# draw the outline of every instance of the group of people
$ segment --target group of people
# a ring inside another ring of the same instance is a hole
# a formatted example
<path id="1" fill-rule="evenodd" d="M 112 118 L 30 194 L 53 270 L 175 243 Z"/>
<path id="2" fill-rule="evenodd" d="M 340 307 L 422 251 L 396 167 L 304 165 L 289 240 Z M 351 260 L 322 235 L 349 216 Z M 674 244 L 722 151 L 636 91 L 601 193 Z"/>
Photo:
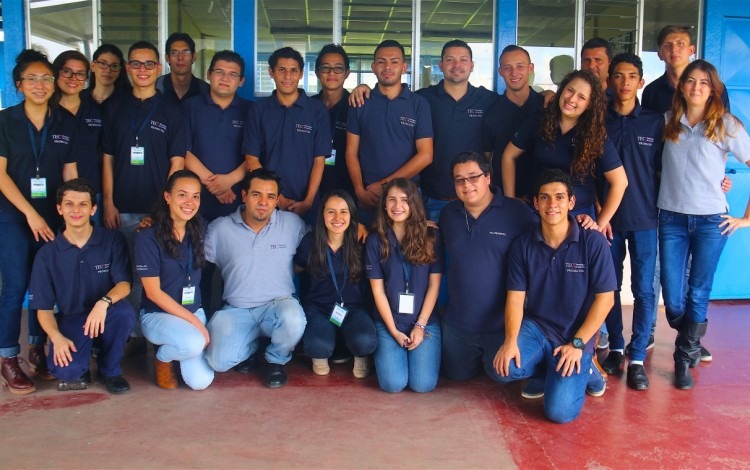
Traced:
<path id="1" fill-rule="evenodd" d="M 498 61 L 506 91 L 500 95 L 468 82 L 474 65 L 470 46 L 459 39 L 444 44 L 439 61 L 444 80 L 413 93 L 401 80 L 408 67 L 402 45 L 387 39 L 375 48 L 372 66 L 378 84 L 371 90 L 362 84 L 350 94 L 342 87 L 350 72 L 349 58 L 341 45 L 325 45 L 314 63 L 322 91 L 310 97 L 298 86 L 306 65 L 298 51 L 285 46 L 267 60 L 275 92 L 252 103 L 236 95 L 244 81 L 245 61 L 232 50 L 213 55 L 205 82 L 191 74 L 196 55 L 194 40 L 182 32 L 170 35 L 164 52 L 171 71 L 163 76 L 159 51 L 149 42 L 136 42 L 125 57 L 115 45 L 101 45 L 90 62 L 77 51 L 64 52 L 52 64 L 39 52 L 27 49 L 18 56 L 12 78 L 24 101 L 0 113 L 0 271 L 0 349 L 2 382 L 15 394 L 32 393 L 36 387 L 19 365 L 21 309 L 25 292 L 29 292 L 29 369 L 42 378 L 57 378 L 59 391 L 88 388 L 92 350 L 96 348 L 97 378 L 114 394 L 130 389 L 120 367 L 126 341 L 140 334 L 156 346 L 155 382 L 165 390 L 179 387 L 178 374 L 192 390 L 208 388 L 217 372 L 258 367 L 263 346 L 265 385 L 282 388 L 288 380 L 285 369 L 300 341 L 316 375 L 328 375 L 335 348 L 345 347 L 354 357 L 352 374 L 364 379 L 374 366 L 382 390 L 430 392 L 440 377 L 461 382 L 483 372 L 499 384 L 528 378 L 523 397 L 544 399 L 545 413 L 554 422 L 569 422 L 578 417 L 586 395 L 602 396 L 607 383 L 595 360 L 597 334 L 606 320 L 611 349 L 602 367 L 609 374 L 621 374 L 628 353 L 627 385 L 641 391 L 650 385 L 643 365 L 653 341 L 658 279 L 663 287 L 667 319 L 676 332 L 674 386 L 685 390 L 694 386 L 690 369 L 711 356 L 703 346 L 710 289 L 721 249 L 732 231 L 750 224 L 750 200 L 743 217 L 728 216 L 724 167 L 728 152 L 750 166 L 750 139 L 742 123 L 730 114 L 725 88 L 711 63 L 690 59 L 695 50 L 688 29 L 669 25 L 659 34 L 658 47 L 667 72 L 637 96 L 644 83 L 641 59 L 631 53 L 614 56 L 608 41 L 593 38 L 582 47 L 582 69 L 568 73 L 555 93 L 538 94 L 530 87 L 531 57 L 521 46 L 506 46 Z M 631 344 L 625 347 L 619 295 L 627 243 L 630 253 L 634 306 Z"/>

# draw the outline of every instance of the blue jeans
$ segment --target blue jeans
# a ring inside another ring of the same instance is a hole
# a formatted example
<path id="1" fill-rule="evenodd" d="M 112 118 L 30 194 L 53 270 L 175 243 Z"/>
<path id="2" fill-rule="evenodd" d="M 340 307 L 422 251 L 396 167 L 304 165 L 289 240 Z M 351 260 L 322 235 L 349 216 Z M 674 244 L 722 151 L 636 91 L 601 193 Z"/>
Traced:
<path id="1" fill-rule="evenodd" d="M 62 381 L 72 381 L 80 378 L 89 368 L 92 345 L 95 341 L 99 349 L 97 356 L 98 372 L 100 376 L 111 377 L 121 375 L 121 361 L 123 357 L 125 344 L 135 321 L 135 311 L 132 306 L 127 300 L 123 299 L 109 307 L 106 315 L 104 332 L 94 339 L 84 334 L 83 327 L 88 317 L 88 313 L 76 315 L 56 315 L 57 327 L 63 335 L 74 343 L 76 351 L 71 353 L 72 361 L 66 366 L 58 366 L 54 364 L 54 342 L 50 342 L 50 349 L 47 359 L 50 373 Z"/>
<path id="2" fill-rule="evenodd" d="M 489 376 L 493 377 L 492 371 L 494 370 L 493 361 L 496 354 L 504 339 L 504 332 L 490 333 L 474 333 L 465 331 L 443 322 L 442 329 L 442 363 L 441 367 L 442 375 L 449 380 L 458 381 L 467 380 L 475 376 L 484 369 Z"/>
<path id="3" fill-rule="evenodd" d="M 149 342 L 160 346 L 157 351 L 156 358 L 163 362 L 179 361 L 182 378 L 189 387 L 195 390 L 203 390 L 211 384 L 214 378 L 214 372 L 208 364 L 204 355 L 205 340 L 200 331 L 194 326 L 183 319 L 171 314 L 163 312 L 157 312 L 145 313 L 142 309 L 141 314 L 141 325 L 143 333 Z M 195 312 L 195 316 L 205 325 L 206 319 L 202 308 Z"/>
<path id="4" fill-rule="evenodd" d="M 427 326 L 423 342 L 415 349 L 410 351 L 399 345 L 389 332 L 384 323 L 376 320 L 376 327 L 378 338 L 378 347 L 375 352 L 374 357 L 378 381 L 382 390 L 392 393 L 400 392 L 408 386 L 411 390 L 421 393 L 430 392 L 436 387 L 440 368 L 441 330 L 438 321 Z"/>
<path id="5" fill-rule="evenodd" d="M 592 352 L 584 350 L 580 363 L 581 369 L 580 373 L 574 372 L 571 376 L 565 377 L 555 370 L 559 358 L 553 355 L 553 351 L 558 346 L 551 343 L 532 320 L 523 319 L 519 333 L 518 342 L 521 359 L 521 367 L 516 367 L 515 362 L 511 360 L 508 376 L 502 377 L 495 370 L 492 377 L 496 382 L 507 383 L 532 377 L 546 370 L 544 393 L 544 401 L 545 415 L 551 420 L 558 423 L 565 423 L 575 420 L 579 415 L 584 402 L 587 385 L 591 384 L 593 388 L 600 389 L 604 380 L 598 370 L 592 363 Z"/>
<path id="6" fill-rule="evenodd" d="M 688 215 L 662 210 L 659 215 L 659 235 L 661 270 L 661 281 L 666 312 L 670 324 L 674 325 L 682 320 L 699 324 L 706 321 L 709 299 L 715 271 L 722 251 L 729 236 L 722 234 L 719 225 L 723 220 L 720 214 L 700 216 Z M 685 272 L 691 255 L 689 275 L 686 279 Z"/>
<path id="7" fill-rule="evenodd" d="M 26 221 L 10 214 L 0 212 L 0 276 L 2 283 L 0 294 L 0 357 L 11 357 L 17 355 L 20 351 L 19 338 L 20 334 L 23 302 L 28 286 L 33 259 L 36 252 L 43 243 L 35 241 Z M 36 310 L 29 310 L 28 314 L 29 344 L 38 345 L 44 345 L 47 337 L 38 322 Z"/>
<path id="8" fill-rule="evenodd" d="M 362 357 L 372 354 L 377 346 L 377 337 L 374 323 L 369 312 L 360 308 L 350 308 L 340 328 L 329 320 L 332 309 L 322 310 L 318 307 L 309 304 L 304 307 L 307 323 L 303 337 L 304 351 L 310 358 L 328 358 L 332 355 L 336 345 L 336 337 L 340 334 L 350 352 L 355 356 Z"/>
<path id="9" fill-rule="evenodd" d="M 424 206 L 426 214 L 428 220 L 431 220 L 435 222 L 439 222 L 441 212 L 452 200 L 445 200 L 433 198 L 424 195 Z"/>
<path id="10" fill-rule="evenodd" d="M 258 338 L 262 336 L 270 337 L 271 341 L 265 353 L 266 362 L 284 365 L 291 360 L 293 350 L 303 335 L 306 323 L 304 312 L 297 299 L 291 296 L 277 299 L 260 306 L 252 308 L 241 308 L 228 305 L 214 313 L 208 325 L 208 329 L 211 339 L 206 355 L 209 364 L 216 371 L 223 372 L 228 370 L 247 359 L 258 350 L 259 343 Z"/>
<path id="11" fill-rule="evenodd" d="M 624 338 L 622 333 L 623 327 L 621 301 L 620 294 L 623 281 L 623 266 L 626 255 L 626 242 L 627 249 L 630 253 L 631 275 L 631 287 L 634 298 L 632 329 L 633 336 L 630 349 L 630 356 L 632 360 L 644 361 L 652 323 L 655 301 L 655 297 L 653 289 L 653 281 L 657 255 L 657 230 L 614 232 L 610 247 L 614 263 L 618 287 L 615 297 L 615 303 L 606 320 L 607 329 L 609 333 L 610 350 L 623 350 L 625 345 Z"/>

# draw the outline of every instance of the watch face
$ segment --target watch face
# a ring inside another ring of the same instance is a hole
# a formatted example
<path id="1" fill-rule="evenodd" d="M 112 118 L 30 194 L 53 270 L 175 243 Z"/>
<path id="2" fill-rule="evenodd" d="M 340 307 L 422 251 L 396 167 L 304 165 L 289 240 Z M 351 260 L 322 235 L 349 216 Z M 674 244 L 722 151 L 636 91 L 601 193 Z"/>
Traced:
<path id="1" fill-rule="evenodd" d="M 572 342 L 573 346 L 578 349 L 582 349 L 584 348 L 584 344 L 582 340 L 579 338 L 574 338 Z"/>

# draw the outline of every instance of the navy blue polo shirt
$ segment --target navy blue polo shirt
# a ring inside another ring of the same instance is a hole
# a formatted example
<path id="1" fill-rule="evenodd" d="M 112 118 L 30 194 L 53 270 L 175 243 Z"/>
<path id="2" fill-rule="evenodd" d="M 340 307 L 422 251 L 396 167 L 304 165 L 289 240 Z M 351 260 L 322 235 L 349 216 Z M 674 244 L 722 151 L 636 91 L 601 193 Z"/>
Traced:
<path id="1" fill-rule="evenodd" d="M 389 229 L 387 234 L 390 248 L 389 255 L 385 261 L 381 260 L 381 250 L 382 244 L 378 234 L 374 233 L 367 237 L 365 249 L 365 274 L 368 279 L 383 279 L 386 294 L 394 321 L 398 330 L 408 335 L 420 314 L 428 286 L 430 274 L 443 272 L 444 268 L 442 249 L 442 243 L 438 232 L 434 230 L 435 238 L 435 250 L 437 258 L 432 264 L 411 265 L 409 287 L 410 292 L 414 294 L 414 314 L 403 314 L 398 312 L 399 300 L 399 294 L 404 292 L 406 286 L 404 268 L 400 256 L 396 250 L 399 244 L 394 232 Z M 438 321 L 437 308 L 437 302 L 427 324 L 432 324 Z M 382 318 L 375 307 L 373 311 L 374 317 L 379 320 Z"/>
<path id="2" fill-rule="evenodd" d="M 120 213 L 147 213 L 162 194 L 163 188 L 168 177 L 171 157 L 184 158 L 188 145 L 188 141 L 184 116 L 180 105 L 158 93 L 143 101 L 129 94 L 117 98 L 105 106 L 102 134 L 102 152 L 113 156 L 114 203 Z M 145 150 L 145 163 L 141 165 L 131 165 L 131 147 L 136 146 L 136 131 L 144 123 L 145 125 L 138 135 L 138 145 Z"/>
<path id="3" fill-rule="evenodd" d="M 52 310 L 57 304 L 60 316 L 88 314 L 96 302 L 117 284 L 124 281 L 132 283 L 132 273 L 126 240 L 120 232 L 100 227 L 93 227 L 93 233 L 82 249 L 70 243 L 63 234 L 58 235 L 54 240 L 43 245 L 37 253 L 32 270 L 29 291 L 29 305 L 31 309 Z"/>
<path id="4" fill-rule="evenodd" d="M 326 159 L 326 163 L 319 191 L 322 196 L 328 192 L 335 189 L 342 189 L 346 191 L 354 197 L 354 188 L 348 170 L 346 163 L 346 147 L 348 112 L 349 107 L 348 100 L 350 94 L 347 90 L 343 90 L 343 95 L 340 101 L 328 110 L 329 114 L 330 126 L 332 138 L 332 150 L 330 156 Z M 323 96 L 322 92 L 311 97 L 322 102 Z"/>
<path id="5" fill-rule="evenodd" d="M 461 201 L 453 201 L 442 211 L 439 224 L 446 251 L 448 299 L 443 318 L 446 323 L 462 330 L 477 333 L 493 333 L 504 331 L 504 314 L 506 294 L 507 256 L 514 238 L 538 224 L 537 220 L 530 208 L 518 199 L 504 197 L 498 188 L 493 188 L 495 194 L 490 204 L 477 220 L 467 213 Z"/>
<path id="6" fill-rule="evenodd" d="M 348 131 L 360 137 L 359 158 L 364 186 L 379 181 L 393 173 L 400 168 L 416 154 L 416 140 L 433 137 L 432 123 L 429 104 L 424 98 L 411 92 L 406 84 L 402 84 L 401 94 L 391 101 L 381 93 L 378 87 L 374 87 L 365 105 L 359 108 L 349 107 Z"/>
<path id="7" fill-rule="evenodd" d="M 482 124 L 483 152 L 492 152 L 493 183 L 502 190 L 502 176 L 501 165 L 503 153 L 513 136 L 523 123 L 530 119 L 537 123 L 544 108 L 542 95 L 532 89 L 525 103 L 520 107 L 508 99 L 507 93 L 500 95 L 496 102 L 488 109 Z M 533 158 L 523 158 L 516 159 L 516 190 L 518 195 L 528 194 L 532 191 L 531 182 L 533 167 Z"/>
<path id="8" fill-rule="evenodd" d="M 0 156 L 5 157 L 7 161 L 6 172 L 26 199 L 50 227 L 54 232 L 62 222 L 56 210 L 56 191 L 63 182 L 63 169 L 65 164 L 77 161 L 76 144 L 78 125 L 68 113 L 52 112 L 46 122 L 47 134 L 43 152 L 41 151 L 43 131 L 38 131 L 26 116 L 22 102 L 0 112 Z M 36 162 L 29 130 L 31 128 L 35 146 L 40 153 L 39 160 L 39 176 L 46 179 L 46 189 L 47 193 L 45 198 L 31 198 L 31 179 L 36 177 Z M 0 191 L 0 212 L 16 215 L 19 221 L 26 221 L 25 217 Z"/>
<path id="9" fill-rule="evenodd" d="M 324 311 L 332 311 L 334 303 L 341 302 L 341 298 L 337 292 L 329 269 L 326 266 L 326 274 L 321 278 L 315 276 L 309 271 L 308 264 L 313 249 L 314 233 L 309 231 L 301 241 L 294 257 L 294 264 L 307 270 L 303 273 L 301 285 L 301 300 L 303 306 L 311 304 Z M 339 289 L 343 287 L 342 296 L 345 307 L 357 307 L 369 310 L 372 304 L 369 284 L 363 273 L 358 283 L 347 280 L 344 285 L 345 272 L 344 250 L 342 246 L 335 254 L 331 249 L 327 248 L 331 253 L 331 259 Z"/>
<path id="10" fill-rule="evenodd" d="M 451 168 L 451 163 L 461 152 L 472 151 L 482 154 L 483 147 L 482 136 L 482 122 L 488 110 L 498 98 L 497 94 L 482 87 L 477 88 L 469 84 L 467 94 L 457 101 L 445 91 L 443 79 L 438 84 L 418 90 L 416 94 L 425 98 L 430 106 L 434 138 L 432 163 L 423 170 L 420 175 L 421 188 L 425 196 L 440 199 L 454 199 L 456 195 Z"/>
<path id="11" fill-rule="evenodd" d="M 563 135 L 558 125 L 554 142 L 545 142 L 538 133 L 539 125 L 529 119 L 514 136 L 511 142 L 522 150 L 533 149 L 534 165 L 535 172 L 549 168 L 562 170 L 570 174 L 571 166 L 574 156 L 578 128 L 577 126 Z M 590 173 L 584 176 L 573 175 L 573 185 L 577 209 L 593 207 L 596 197 L 596 179 Z M 623 166 L 616 149 L 608 138 L 604 141 L 604 152 L 596 161 L 596 166 L 594 174 L 599 175 Z M 529 158 L 525 156 L 521 158 Z"/>
<path id="12" fill-rule="evenodd" d="M 78 162 L 78 176 L 89 182 L 94 188 L 97 194 L 102 193 L 102 155 L 100 143 L 100 136 L 102 129 L 102 108 L 89 94 L 85 97 L 81 96 L 81 104 L 75 116 L 61 106 L 58 107 L 59 112 L 66 113 L 79 123 L 76 145 L 76 158 Z"/>
<path id="13" fill-rule="evenodd" d="M 523 317 L 533 320 L 555 347 L 570 342 L 586 318 L 594 299 L 594 295 L 614 291 L 617 287 L 613 262 L 607 240 L 599 231 L 581 229 L 569 214 L 570 230 L 568 238 L 555 250 L 548 246 L 543 239 L 540 226 L 518 237 L 511 248 L 508 260 L 508 276 L 507 287 L 509 291 L 524 291 L 526 295 L 526 310 Z M 588 352 L 593 350 L 594 335 L 585 348 Z"/>
<path id="14" fill-rule="evenodd" d="M 228 107 L 224 109 L 214 103 L 209 92 L 183 101 L 187 124 L 188 148 L 208 170 L 215 174 L 228 174 L 245 162 L 242 146 L 245 119 L 251 102 L 236 95 Z M 231 214 L 241 203 L 241 182 L 231 187 L 237 197 L 232 204 L 223 204 L 204 187 L 201 196 L 201 214 L 209 220 Z"/>
<path id="15" fill-rule="evenodd" d="M 262 166 L 277 173 L 281 179 L 282 193 L 285 197 L 298 201 L 304 200 L 307 193 L 309 179 L 315 157 L 328 156 L 331 152 L 331 138 L 328 111 L 321 101 L 311 99 L 299 88 L 299 97 L 293 105 L 287 108 L 278 101 L 275 89 L 271 96 L 256 101 L 250 109 L 247 117 L 244 135 L 243 154 L 257 156 Z"/>
<path id="16" fill-rule="evenodd" d="M 190 285 L 195 287 L 195 296 L 193 305 L 183 305 L 188 311 L 195 313 L 201 306 L 200 284 L 201 278 L 201 270 L 193 259 L 192 271 L 188 271 L 189 261 L 189 237 L 185 237 L 179 247 L 180 256 L 177 260 L 168 254 L 159 240 L 155 227 L 150 227 L 137 233 L 135 239 L 135 258 L 136 272 L 140 278 L 149 277 L 158 277 L 160 281 L 160 288 L 174 300 L 181 304 L 183 287 Z M 147 313 L 164 311 L 147 297 L 146 290 L 143 289 L 141 307 Z"/>
<path id="17" fill-rule="evenodd" d="M 666 71 L 664 74 L 645 87 L 642 94 L 642 106 L 646 108 L 662 114 L 672 109 L 672 101 L 676 90 L 670 82 Z M 722 95 L 722 101 L 725 108 L 725 112 L 730 113 L 730 105 L 728 93 L 725 86 Z"/>
<path id="18" fill-rule="evenodd" d="M 166 74 L 161 76 L 157 79 L 156 88 L 167 97 L 179 103 L 195 96 L 198 96 L 204 93 L 208 93 L 210 88 L 209 84 L 193 75 L 188 89 L 184 96 L 180 99 L 175 91 L 173 83 L 171 78 L 171 74 Z"/>
<path id="19" fill-rule="evenodd" d="M 608 137 L 615 147 L 623 164 L 628 180 L 628 186 L 618 209 L 611 220 L 612 229 L 619 232 L 624 231 L 655 230 L 657 227 L 658 216 L 657 201 L 659 185 L 658 174 L 661 170 L 662 140 L 664 124 L 664 117 L 657 112 L 645 109 L 637 102 L 634 111 L 628 116 L 619 115 L 610 104 L 607 113 L 605 123 Z"/>

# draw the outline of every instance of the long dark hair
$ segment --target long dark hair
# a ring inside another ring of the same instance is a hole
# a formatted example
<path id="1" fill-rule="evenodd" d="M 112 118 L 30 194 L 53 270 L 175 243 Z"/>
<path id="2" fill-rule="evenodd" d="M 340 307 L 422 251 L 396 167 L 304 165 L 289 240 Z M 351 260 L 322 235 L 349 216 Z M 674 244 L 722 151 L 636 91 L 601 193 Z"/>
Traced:
<path id="1" fill-rule="evenodd" d="M 59 79 L 61 70 L 69 60 L 74 60 L 83 63 L 86 72 L 91 78 L 90 69 L 90 63 L 86 57 L 78 51 L 74 50 L 69 50 L 61 53 L 56 57 L 52 64 L 56 83 L 54 94 L 58 103 L 62 93 L 57 83 L 58 78 Z"/>
<path id="2" fill-rule="evenodd" d="M 590 101 L 587 108 L 578 119 L 575 133 L 576 141 L 575 152 L 570 166 L 571 176 L 580 177 L 593 174 L 595 167 L 595 162 L 604 152 L 604 145 L 607 135 L 605 128 L 605 120 L 607 101 L 606 96 L 597 77 L 591 72 L 587 70 L 574 70 L 565 76 L 559 86 L 554 98 L 554 102 L 547 107 L 543 114 L 540 132 L 543 141 L 551 143 L 555 140 L 562 117 L 559 103 L 562 93 L 571 81 L 578 78 L 589 84 L 591 89 Z"/>
<path id="3" fill-rule="evenodd" d="M 329 269 L 327 264 L 328 236 L 324 217 L 326 203 L 333 198 L 341 198 L 346 202 L 350 216 L 350 223 L 344 234 L 342 247 L 344 255 L 344 261 L 348 271 L 348 280 L 353 283 L 360 280 L 362 272 L 362 247 L 358 240 L 358 228 L 359 220 L 356 206 L 351 196 L 344 190 L 332 190 L 321 199 L 320 208 L 313 234 L 313 245 L 307 268 L 311 276 L 318 278 L 323 278 L 328 275 Z"/>
<path id="4" fill-rule="evenodd" d="M 406 195 L 410 213 L 409 217 L 405 223 L 405 232 L 400 244 L 401 251 L 405 259 L 411 264 L 428 264 L 436 261 L 435 245 L 435 234 L 428 229 L 425 210 L 416 184 L 408 178 L 394 178 L 383 187 L 379 208 L 375 221 L 375 227 L 381 242 L 381 260 L 385 261 L 389 255 L 391 249 L 388 239 L 388 231 L 392 229 L 393 223 L 386 211 L 386 202 L 389 192 L 393 187 L 402 190 Z"/>
<path id="5" fill-rule="evenodd" d="M 151 214 L 152 221 L 157 233 L 157 237 L 168 255 L 176 259 L 180 258 L 179 243 L 174 234 L 174 226 L 169 207 L 165 198 L 160 197 Z M 186 223 L 186 235 L 190 240 L 192 246 L 194 267 L 201 268 L 205 265 L 204 242 L 204 225 L 200 216 L 198 213 Z M 185 178 L 193 179 L 200 184 L 200 178 L 190 170 L 178 170 L 169 177 L 164 188 L 164 192 L 171 193 L 177 180 Z"/>
<path id="6" fill-rule="evenodd" d="M 92 58 L 96 61 L 103 53 L 109 53 L 114 55 L 119 59 L 121 67 L 120 72 L 114 84 L 115 90 L 126 91 L 130 91 L 132 87 L 125 72 L 125 68 L 126 62 L 122 50 L 115 45 L 105 43 L 98 47 L 94 52 Z M 96 85 L 95 80 L 95 74 L 92 72 L 89 81 L 89 89 L 94 90 Z"/>

